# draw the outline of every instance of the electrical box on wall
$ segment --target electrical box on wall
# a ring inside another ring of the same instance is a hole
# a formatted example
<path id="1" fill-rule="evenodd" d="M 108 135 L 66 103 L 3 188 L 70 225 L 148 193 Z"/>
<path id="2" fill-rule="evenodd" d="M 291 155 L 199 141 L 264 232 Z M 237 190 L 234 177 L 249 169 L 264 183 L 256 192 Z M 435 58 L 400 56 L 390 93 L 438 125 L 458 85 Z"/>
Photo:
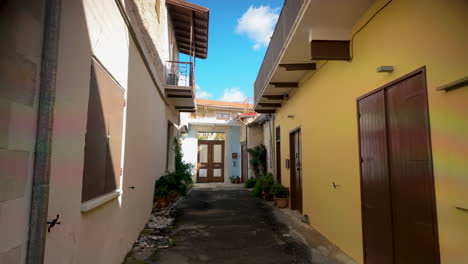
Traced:
<path id="1" fill-rule="evenodd" d="M 238 153 L 232 153 L 232 159 L 237 159 L 238 157 Z"/>
<path id="2" fill-rule="evenodd" d="M 285 166 L 288 170 L 290 167 L 290 161 L 291 160 L 287 159 L 285 161 Z"/>

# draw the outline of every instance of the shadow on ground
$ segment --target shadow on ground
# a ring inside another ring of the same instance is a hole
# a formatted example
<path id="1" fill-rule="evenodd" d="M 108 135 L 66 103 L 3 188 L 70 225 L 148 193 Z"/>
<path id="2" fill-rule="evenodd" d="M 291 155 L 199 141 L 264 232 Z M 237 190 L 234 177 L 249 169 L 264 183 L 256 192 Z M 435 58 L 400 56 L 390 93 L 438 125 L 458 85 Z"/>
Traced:
<path id="1" fill-rule="evenodd" d="M 178 204 L 174 212 L 176 220 L 176 227 L 173 231 L 171 236 L 175 241 L 176 245 L 171 248 L 157 251 L 154 257 L 155 263 L 162 264 L 238 263 L 273 263 L 277 264 L 310 263 L 310 251 L 307 246 L 291 237 L 286 226 L 277 222 L 273 216 L 272 209 L 263 203 L 261 199 L 252 197 L 248 191 L 213 188 L 197 188 Z"/>

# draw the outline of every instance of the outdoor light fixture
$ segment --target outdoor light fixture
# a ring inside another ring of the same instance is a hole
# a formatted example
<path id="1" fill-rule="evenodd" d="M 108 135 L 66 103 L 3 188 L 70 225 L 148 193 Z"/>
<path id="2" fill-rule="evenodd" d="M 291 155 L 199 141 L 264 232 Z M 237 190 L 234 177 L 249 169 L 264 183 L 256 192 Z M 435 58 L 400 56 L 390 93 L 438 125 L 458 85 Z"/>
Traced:
<path id="1" fill-rule="evenodd" d="M 381 66 L 379 67 L 378 67 L 376 71 L 377 73 L 386 72 L 388 73 L 393 72 L 394 68 L 393 66 Z"/>

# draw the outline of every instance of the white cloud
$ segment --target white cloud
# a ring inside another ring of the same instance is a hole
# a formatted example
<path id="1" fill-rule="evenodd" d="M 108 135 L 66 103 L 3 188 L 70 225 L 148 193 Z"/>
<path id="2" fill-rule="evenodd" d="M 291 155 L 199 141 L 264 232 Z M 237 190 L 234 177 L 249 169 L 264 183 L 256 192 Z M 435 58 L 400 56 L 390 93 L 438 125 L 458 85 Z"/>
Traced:
<path id="1" fill-rule="evenodd" d="M 241 88 L 235 87 L 233 88 L 228 88 L 224 89 L 224 93 L 222 97 L 218 100 L 224 101 L 233 102 L 242 102 L 247 98 L 240 89 Z"/>
<path id="2" fill-rule="evenodd" d="M 257 8 L 251 5 L 247 11 L 238 19 L 238 23 L 236 29 L 236 33 L 246 33 L 249 38 L 254 42 L 253 49 L 258 49 L 262 47 L 267 47 L 269 43 L 279 16 L 279 9 L 274 9 L 268 6 L 261 6 Z"/>
<path id="3" fill-rule="evenodd" d="M 209 93 L 201 89 L 199 85 L 197 83 L 196 85 L 196 97 L 202 99 L 207 99 L 212 97 L 213 96 Z"/>

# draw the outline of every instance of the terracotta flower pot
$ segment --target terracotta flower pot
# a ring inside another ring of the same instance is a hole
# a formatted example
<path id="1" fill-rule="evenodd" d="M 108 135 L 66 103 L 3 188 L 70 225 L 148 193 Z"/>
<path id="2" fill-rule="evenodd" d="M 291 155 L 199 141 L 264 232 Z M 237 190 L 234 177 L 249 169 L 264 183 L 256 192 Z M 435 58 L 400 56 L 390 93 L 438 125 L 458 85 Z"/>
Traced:
<path id="1" fill-rule="evenodd" d="M 165 208 L 169 205 L 169 201 L 167 199 L 163 198 L 158 200 L 159 204 L 161 207 L 161 208 Z"/>
<path id="2" fill-rule="evenodd" d="M 278 208 L 286 208 L 288 207 L 289 199 L 287 198 L 279 198 L 275 197 L 274 199 L 276 204 Z"/>
<path id="3" fill-rule="evenodd" d="M 265 192 L 261 193 L 263 194 L 263 198 L 268 201 L 273 201 L 273 195 L 269 193 Z"/>

